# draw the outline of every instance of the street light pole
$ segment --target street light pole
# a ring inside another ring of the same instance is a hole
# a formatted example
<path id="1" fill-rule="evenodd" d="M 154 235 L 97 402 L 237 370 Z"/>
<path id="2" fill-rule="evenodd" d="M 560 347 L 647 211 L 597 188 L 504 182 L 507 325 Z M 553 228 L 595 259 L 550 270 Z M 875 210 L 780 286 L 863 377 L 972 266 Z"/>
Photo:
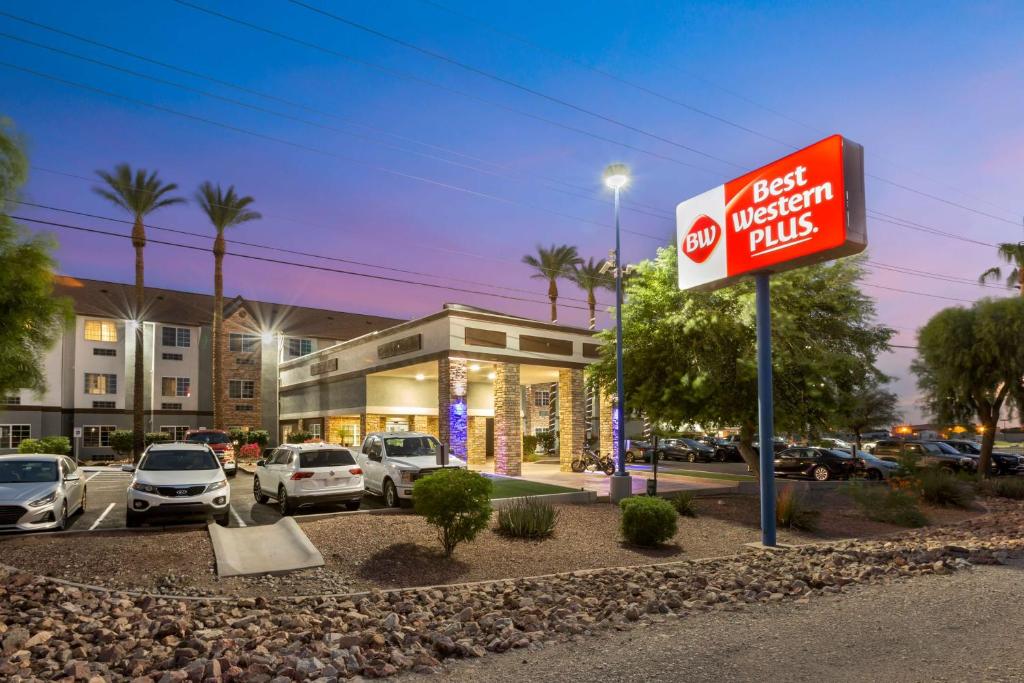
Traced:
<path id="1" fill-rule="evenodd" d="M 622 164 L 612 164 L 605 169 L 604 176 L 605 185 L 614 190 L 615 244 L 616 305 L 616 375 L 617 400 L 615 409 L 618 425 L 616 439 L 617 469 L 611 480 L 609 495 L 613 503 L 628 497 L 632 494 L 631 476 L 625 471 L 625 433 L 626 423 L 623 368 L 623 325 L 622 321 L 623 283 L 623 272 L 621 258 L 620 215 L 620 191 L 629 182 L 629 168 Z"/>

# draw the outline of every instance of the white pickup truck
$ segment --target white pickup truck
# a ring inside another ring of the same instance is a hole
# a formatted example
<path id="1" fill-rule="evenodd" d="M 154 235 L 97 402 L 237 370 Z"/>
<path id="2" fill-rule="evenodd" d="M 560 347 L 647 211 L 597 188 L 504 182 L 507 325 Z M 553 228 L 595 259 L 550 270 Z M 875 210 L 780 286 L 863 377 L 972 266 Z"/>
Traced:
<path id="1" fill-rule="evenodd" d="M 438 461 L 442 446 L 434 436 L 417 432 L 375 432 L 367 434 L 357 458 L 358 463 L 363 472 L 366 490 L 383 496 L 387 507 L 399 507 L 401 499 L 411 499 L 413 483 L 419 478 L 442 468 Z M 455 458 L 449 458 L 446 467 L 453 468 L 465 468 L 467 463 Z"/>

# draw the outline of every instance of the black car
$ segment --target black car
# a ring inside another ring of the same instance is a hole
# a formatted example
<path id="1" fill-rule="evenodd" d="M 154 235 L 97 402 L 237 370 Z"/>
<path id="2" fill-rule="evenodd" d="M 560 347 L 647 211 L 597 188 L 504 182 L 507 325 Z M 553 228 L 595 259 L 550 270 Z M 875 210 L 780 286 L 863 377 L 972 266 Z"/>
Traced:
<path id="1" fill-rule="evenodd" d="M 827 481 L 833 479 L 847 479 L 856 474 L 863 465 L 861 461 L 842 451 L 818 447 L 797 447 L 784 450 L 777 454 L 774 463 L 776 476 L 804 476 L 819 481 Z"/>
<path id="2" fill-rule="evenodd" d="M 991 456 L 991 472 L 1000 475 L 1020 474 L 1024 472 L 1024 457 L 1012 454 L 992 451 Z M 975 458 L 980 458 L 981 448 L 979 444 L 970 440 L 944 439 L 938 441 L 956 450 L 960 453 Z"/>
<path id="3" fill-rule="evenodd" d="M 657 450 L 659 459 L 668 459 L 685 460 L 691 462 L 705 461 L 709 462 L 715 460 L 715 449 L 707 445 L 690 438 L 682 438 L 678 439 L 666 439 L 661 442 Z"/>
<path id="4" fill-rule="evenodd" d="M 739 450 L 740 439 L 737 434 L 725 439 L 717 439 L 717 443 L 715 447 L 716 459 L 722 462 L 744 462 Z M 776 438 L 773 442 L 773 450 L 777 454 L 789 448 L 789 444 Z M 755 435 L 752 445 L 752 448 L 755 454 L 759 454 L 759 443 Z"/>
<path id="5" fill-rule="evenodd" d="M 898 462 L 905 456 L 912 457 L 919 466 L 928 467 L 940 467 L 953 472 L 965 472 L 972 473 L 977 471 L 977 460 L 959 452 L 954 448 L 943 443 L 932 441 L 904 440 L 895 439 L 878 441 L 871 453 L 880 459 Z"/>

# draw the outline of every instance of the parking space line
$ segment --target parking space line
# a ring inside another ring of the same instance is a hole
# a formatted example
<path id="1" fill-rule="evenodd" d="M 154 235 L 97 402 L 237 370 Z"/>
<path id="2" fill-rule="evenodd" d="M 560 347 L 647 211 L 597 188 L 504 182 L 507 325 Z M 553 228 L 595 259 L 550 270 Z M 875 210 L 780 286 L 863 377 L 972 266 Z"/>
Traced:
<path id="1" fill-rule="evenodd" d="M 94 521 L 89 530 L 93 530 L 100 524 L 115 505 L 115 503 L 111 502 L 99 517 Z"/>
<path id="2" fill-rule="evenodd" d="M 247 526 L 238 513 L 232 506 L 228 506 L 231 512 L 239 526 L 243 528 Z"/>

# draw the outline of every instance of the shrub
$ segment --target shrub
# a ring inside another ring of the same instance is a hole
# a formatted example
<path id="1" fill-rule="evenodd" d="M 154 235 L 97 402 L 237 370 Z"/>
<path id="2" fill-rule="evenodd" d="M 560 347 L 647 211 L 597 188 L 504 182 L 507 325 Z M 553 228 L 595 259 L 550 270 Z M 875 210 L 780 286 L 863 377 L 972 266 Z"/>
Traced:
<path id="1" fill-rule="evenodd" d="M 927 502 L 935 505 L 968 508 L 973 504 L 974 491 L 970 483 L 959 479 L 942 469 L 930 469 L 921 472 L 919 476 L 922 499 Z"/>
<path id="2" fill-rule="evenodd" d="M 256 443 L 250 443 L 241 447 L 239 453 L 241 459 L 248 460 L 255 460 L 259 459 L 261 452 L 261 447 Z"/>
<path id="3" fill-rule="evenodd" d="M 28 438 L 21 441 L 18 446 L 18 453 L 23 454 L 28 454 L 45 453 L 43 452 L 40 439 L 36 439 Z"/>
<path id="4" fill-rule="evenodd" d="M 1024 500 L 1024 479 L 1015 477 L 1000 477 L 996 478 L 990 478 L 982 481 L 981 486 L 982 493 L 989 495 L 1020 500 Z"/>
<path id="5" fill-rule="evenodd" d="M 145 445 L 148 446 L 157 443 L 163 443 L 170 442 L 172 439 L 170 434 L 165 432 L 147 432 L 144 436 Z"/>
<path id="6" fill-rule="evenodd" d="M 542 456 L 536 452 L 530 451 L 532 452 L 524 452 L 523 457 L 523 462 L 536 462 L 540 460 Z"/>
<path id="7" fill-rule="evenodd" d="M 131 453 L 133 446 L 133 432 L 128 430 L 116 430 L 109 435 L 109 446 L 114 452 L 120 455 L 125 455 Z"/>
<path id="8" fill-rule="evenodd" d="M 264 448 L 268 445 L 270 437 L 268 431 L 260 429 L 254 429 L 248 431 L 248 444 L 256 444 L 260 449 Z"/>
<path id="9" fill-rule="evenodd" d="M 248 443 L 248 431 L 238 428 L 233 428 L 228 431 L 230 440 L 235 444 L 240 446 Z"/>
<path id="10" fill-rule="evenodd" d="M 696 517 L 696 500 L 693 493 L 682 491 L 669 500 L 680 516 L 691 517 Z"/>
<path id="11" fill-rule="evenodd" d="M 919 508 L 917 497 L 907 491 L 881 486 L 866 486 L 858 483 L 850 485 L 848 492 L 867 517 L 875 521 L 894 524 L 900 526 L 917 528 L 928 524 L 928 519 Z"/>
<path id="12" fill-rule="evenodd" d="M 303 443 L 312 440 L 313 436 L 310 432 L 304 431 L 293 431 L 288 434 L 286 441 L 288 443 Z"/>
<path id="13" fill-rule="evenodd" d="M 538 442 L 537 436 L 528 434 L 523 436 L 523 451 L 524 457 L 528 454 L 532 454 L 537 450 Z"/>
<path id="14" fill-rule="evenodd" d="M 551 505 L 530 497 L 523 499 L 516 500 L 498 511 L 498 529 L 501 533 L 510 537 L 531 539 L 548 538 L 554 531 L 558 517 L 558 513 Z"/>
<path id="15" fill-rule="evenodd" d="M 459 468 L 447 468 L 435 472 L 415 481 L 413 488 L 413 500 L 416 513 L 424 516 L 427 522 L 436 527 L 446 557 L 450 557 L 458 543 L 471 540 L 487 526 L 492 510 L 490 500 L 492 485 L 491 481 L 478 473 Z"/>
<path id="16" fill-rule="evenodd" d="M 620 501 L 620 507 L 622 512 L 620 532 L 626 541 L 634 545 L 645 547 L 654 547 L 672 538 L 676 534 L 678 514 L 672 504 L 662 498 L 647 496 L 633 496 Z"/>
<path id="17" fill-rule="evenodd" d="M 555 442 L 555 434 L 551 431 L 544 431 L 536 435 L 537 440 L 542 452 L 545 453 L 549 453 L 554 450 Z"/>
<path id="18" fill-rule="evenodd" d="M 808 531 L 815 531 L 818 527 L 819 511 L 812 508 L 805 501 L 792 487 L 787 487 L 780 490 L 777 495 L 776 508 L 776 522 L 780 527 Z"/>

